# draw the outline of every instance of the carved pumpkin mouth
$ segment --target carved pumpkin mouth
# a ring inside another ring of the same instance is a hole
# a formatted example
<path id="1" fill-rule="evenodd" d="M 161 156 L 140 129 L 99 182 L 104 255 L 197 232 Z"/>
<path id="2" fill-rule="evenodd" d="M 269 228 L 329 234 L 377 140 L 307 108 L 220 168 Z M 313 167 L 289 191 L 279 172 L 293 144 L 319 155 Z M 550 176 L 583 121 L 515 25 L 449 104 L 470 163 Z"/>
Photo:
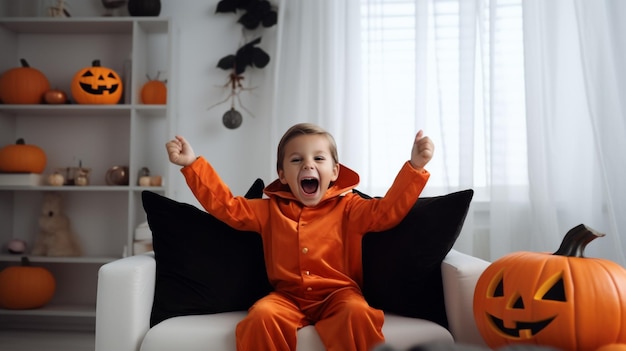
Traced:
<path id="1" fill-rule="evenodd" d="M 553 317 L 539 321 L 533 322 L 529 322 L 515 321 L 515 328 L 508 328 L 504 326 L 503 320 L 496 317 L 490 314 L 487 314 L 492 325 L 499 331 L 511 338 L 528 339 L 534 336 L 550 324 L 555 318 Z"/>
<path id="2" fill-rule="evenodd" d="M 116 92 L 119 86 L 119 84 L 112 84 L 110 88 L 101 85 L 94 89 L 91 84 L 81 83 L 79 83 L 82 90 L 90 94 L 97 95 L 103 95 L 107 90 L 109 94 L 112 94 Z"/>

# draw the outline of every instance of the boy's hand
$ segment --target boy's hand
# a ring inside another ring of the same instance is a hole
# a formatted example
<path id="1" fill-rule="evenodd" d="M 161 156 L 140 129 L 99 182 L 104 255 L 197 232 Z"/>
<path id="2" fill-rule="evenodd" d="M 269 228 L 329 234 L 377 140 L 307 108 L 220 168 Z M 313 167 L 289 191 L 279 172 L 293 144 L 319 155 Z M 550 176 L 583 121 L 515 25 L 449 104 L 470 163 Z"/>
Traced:
<path id="1" fill-rule="evenodd" d="M 190 144 L 181 136 L 176 136 L 174 139 L 166 143 L 166 148 L 170 162 L 177 165 L 182 166 L 187 166 L 194 162 L 196 158 L 195 154 Z"/>
<path id="2" fill-rule="evenodd" d="M 416 169 L 423 169 L 428 162 L 432 159 L 434 150 L 434 145 L 430 138 L 424 135 L 423 131 L 421 129 L 417 134 L 414 142 L 411 154 L 411 158 L 410 162 L 412 166 Z"/>

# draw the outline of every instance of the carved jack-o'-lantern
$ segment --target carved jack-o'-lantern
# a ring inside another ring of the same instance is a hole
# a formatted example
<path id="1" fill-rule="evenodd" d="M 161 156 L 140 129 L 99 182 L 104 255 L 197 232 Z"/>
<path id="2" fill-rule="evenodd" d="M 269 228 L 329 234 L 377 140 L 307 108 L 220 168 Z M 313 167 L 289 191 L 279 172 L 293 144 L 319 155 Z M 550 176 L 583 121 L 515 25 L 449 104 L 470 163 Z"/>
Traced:
<path id="1" fill-rule="evenodd" d="M 476 285 L 474 299 L 474 317 L 478 328 L 486 343 L 493 349 L 509 344 L 533 344 L 551 346 L 564 350 L 593 350 L 610 343 L 626 343 L 626 269 L 608 260 L 583 257 L 584 247 L 593 239 L 602 235 L 581 224 L 568 232 L 559 249 L 553 254 L 546 253 L 518 252 L 507 255 L 495 261 L 483 272 Z"/>
<path id="2" fill-rule="evenodd" d="M 109 68 L 100 66 L 100 60 L 94 60 L 91 67 L 87 67 L 80 70 L 76 73 L 71 83 L 71 91 L 73 96 L 77 103 L 82 104 L 117 104 L 121 99 L 123 88 L 122 81 L 119 75 L 113 70 Z"/>

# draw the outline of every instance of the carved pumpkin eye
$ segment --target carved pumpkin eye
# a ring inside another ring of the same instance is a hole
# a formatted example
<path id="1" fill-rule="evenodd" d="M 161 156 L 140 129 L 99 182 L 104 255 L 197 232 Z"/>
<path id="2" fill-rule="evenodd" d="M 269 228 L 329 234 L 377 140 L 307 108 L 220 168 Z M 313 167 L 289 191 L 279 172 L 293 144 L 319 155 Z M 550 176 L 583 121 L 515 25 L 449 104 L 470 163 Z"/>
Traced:
<path id="1" fill-rule="evenodd" d="M 504 285 L 503 272 L 501 271 L 492 281 L 492 282 L 489 287 L 488 292 L 488 297 L 496 298 L 499 297 L 504 297 Z"/>
<path id="2" fill-rule="evenodd" d="M 504 282 L 503 273 L 501 272 L 496 278 L 492 287 L 489 297 L 493 298 L 504 297 Z M 525 309 L 524 303 L 522 297 L 517 293 L 510 301 L 509 308 L 514 309 Z"/>
<path id="3" fill-rule="evenodd" d="M 107 74 L 108 78 L 117 79 L 117 78 L 113 73 L 109 72 L 108 76 Z"/>
<path id="4" fill-rule="evenodd" d="M 86 71 L 82 76 L 83 77 L 92 77 L 93 75 L 94 74 L 90 71 Z"/>
<path id="5" fill-rule="evenodd" d="M 535 299 L 565 302 L 567 301 L 566 297 L 564 281 L 562 272 L 557 274 L 556 274 L 549 279 L 538 289 Z"/>

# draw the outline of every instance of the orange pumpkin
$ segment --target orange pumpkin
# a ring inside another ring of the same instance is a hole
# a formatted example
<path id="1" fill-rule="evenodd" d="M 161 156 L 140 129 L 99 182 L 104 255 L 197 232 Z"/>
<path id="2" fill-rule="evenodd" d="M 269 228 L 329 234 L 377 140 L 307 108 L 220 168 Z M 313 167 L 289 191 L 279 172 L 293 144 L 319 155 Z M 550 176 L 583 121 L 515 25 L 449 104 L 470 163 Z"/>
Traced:
<path id="1" fill-rule="evenodd" d="M 21 266 L 14 266 L 6 268 L 0 272 L 0 307 L 8 309 L 30 309 L 42 307 L 48 303 L 54 295 L 56 287 L 56 282 L 54 276 L 45 268 L 31 266 L 29 261 L 26 257 L 22 257 L 22 262 Z"/>
<path id="2" fill-rule="evenodd" d="M 48 80 L 42 72 L 34 68 L 30 67 L 28 63 L 24 58 L 20 60 L 22 66 L 7 70 L 0 78 L 0 100 L 6 104 L 38 104 L 42 102 L 43 94 L 51 88 Z"/>
<path id="3" fill-rule="evenodd" d="M 91 67 L 87 67 L 80 70 L 76 73 L 71 82 L 71 93 L 77 103 L 82 104 L 117 104 L 120 100 L 122 96 L 123 86 L 120 76 L 113 70 L 109 68 L 101 66 L 100 60 L 94 60 Z"/>
<path id="4" fill-rule="evenodd" d="M 141 102 L 144 104 L 166 104 L 167 100 L 167 92 L 166 81 L 162 81 L 158 80 L 160 71 L 154 80 L 147 76 L 148 80 L 143 86 L 141 90 Z"/>
<path id="5" fill-rule="evenodd" d="M 17 140 L 16 144 L 8 145 L 0 149 L 0 172 L 11 173 L 36 173 L 40 174 L 44 171 L 47 161 L 46 153 L 38 146 L 30 144 L 25 144 L 25 140 L 21 138 Z"/>
<path id="6" fill-rule="evenodd" d="M 603 235 L 581 224 L 567 232 L 560 247 L 554 254 L 526 252 L 511 253 L 495 261 L 483 272 L 476 285 L 473 305 L 476 324 L 487 345 L 494 349 L 510 344 L 533 344 L 549 346 L 564 350 L 594 350 L 604 345 L 614 343 L 626 343 L 626 269 L 609 260 L 583 257 L 584 247 L 595 238 Z"/>

